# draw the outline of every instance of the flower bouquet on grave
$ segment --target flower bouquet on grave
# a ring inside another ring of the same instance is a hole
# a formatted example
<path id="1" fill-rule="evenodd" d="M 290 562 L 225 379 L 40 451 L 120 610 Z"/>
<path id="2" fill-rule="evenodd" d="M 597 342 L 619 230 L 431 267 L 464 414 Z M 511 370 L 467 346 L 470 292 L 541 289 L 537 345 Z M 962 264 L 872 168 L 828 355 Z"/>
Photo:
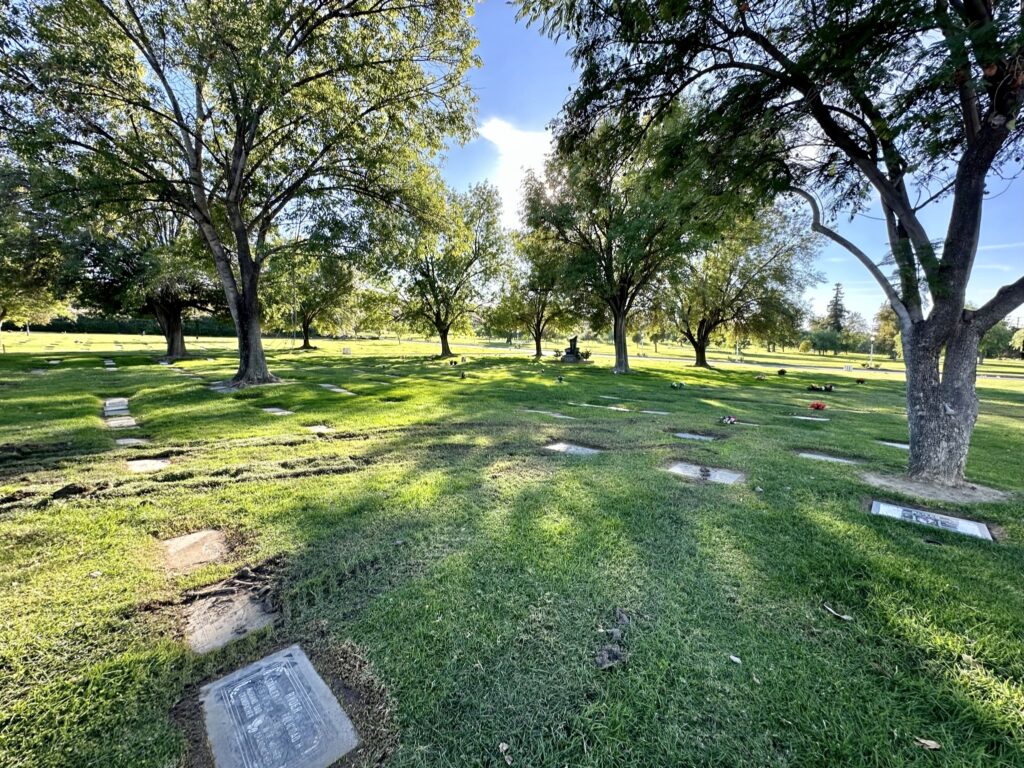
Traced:
<path id="1" fill-rule="evenodd" d="M 723 416 L 720 420 L 721 424 L 730 425 L 737 423 L 736 417 L 731 415 L 726 415 L 728 416 Z"/>
<path id="2" fill-rule="evenodd" d="M 755 379 L 759 381 L 763 381 L 767 379 L 767 377 L 763 374 L 757 374 L 755 378 Z"/>
<path id="3" fill-rule="evenodd" d="M 685 387 L 685 383 L 680 381 L 681 382 L 672 382 L 669 386 L 673 389 L 681 389 Z"/>
<path id="4" fill-rule="evenodd" d="M 826 403 L 819 401 L 815 401 L 809 404 L 809 408 L 813 410 L 820 411 L 825 410 L 827 407 Z"/>

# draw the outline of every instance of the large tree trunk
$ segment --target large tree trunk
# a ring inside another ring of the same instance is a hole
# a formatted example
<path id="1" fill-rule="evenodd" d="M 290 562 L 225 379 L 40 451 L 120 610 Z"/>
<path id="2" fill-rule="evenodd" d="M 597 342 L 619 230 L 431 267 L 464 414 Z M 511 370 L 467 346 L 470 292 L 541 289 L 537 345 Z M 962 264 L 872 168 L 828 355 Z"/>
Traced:
<path id="1" fill-rule="evenodd" d="M 696 367 L 710 368 L 706 355 L 707 349 L 707 342 L 699 339 L 696 339 L 691 341 L 694 351 L 695 360 L 693 364 Z"/>
<path id="2" fill-rule="evenodd" d="M 245 288 L 241 294 L 235 294 L 235 300 L 231 302 L 232 314 L 235 323 L 239 346 L 239 367 L 231 383 L 235 385 L 244 386 L 272 383 L 279 380 L 269 372 L 262 343 L 261 322 L 257 293 L 258 274 L 251 268 L 243 271 L 243 281 Z"/>
<path id="3" fill-rule="evenodd" d="M 542 339 L 541 334 L 534 334 L 535 348 L 535 358 L 542 358 Z"/>
<path id="4" fill-rule="evenodd" d="M 952 333 L 946 339 L 935 341 L 928 332 L 925 323 L 917 323 L 911 330 L 903 329 L 903 345 L 907 382 L 907 411 L 910 439 L 909 475 L 916 480 L 943 485 L 957 485 L 963 483 L 970 440 L 978 414 L 978 400 L 975 387 L 978 346 L 980 337 L 971 326 L 957 320 Z"/>
<path id="5" fill-rule="evenodd" d="M 170 359 L 179 359 L 185 357 L 187 353 L 183 332 L 182 307 L 178 303 L 171 301 L 152 300 L 149 305 L 160 327 L 166 342 L 166 357 Z"/>
<path id="6" fill-rule="evenodd" d="M 313 348 L 310 342 L 310 327 L 311 323 L 309 320 L 303 319 L 301 324 L 302 326 L 303 343 L 300 349 L 313 349 Z"/>
<path id="7" fill-rule="evenodd" d="M 450 357 L 454 356 L 449 344 L 449 327 L 439 327 L 437 328 L 441 343 L 441 357 Z"/>
<path id="8" fill-rule="evenodd" d="M 629 373 L 630 369 L 628 359 L 626 321 L 626 312 L 622 311 L 615 311 L 613 308 L 613 337 L 615 353 L 615 364 L 614 371 L 617 373 Z"/>

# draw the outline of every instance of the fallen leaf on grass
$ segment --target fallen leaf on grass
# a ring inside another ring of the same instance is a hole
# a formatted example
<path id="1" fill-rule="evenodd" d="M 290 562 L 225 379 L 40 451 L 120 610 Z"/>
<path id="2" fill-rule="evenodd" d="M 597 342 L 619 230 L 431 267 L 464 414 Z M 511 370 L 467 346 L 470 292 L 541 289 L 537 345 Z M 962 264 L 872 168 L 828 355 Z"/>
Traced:
<path id="1" fill-rule="evenodd" d="M 916 743 L 923 748 L 929 750 L 937 750 L 941 749 L 941 744 L 933 740 L 925 739 L 919 737 L 915 737 Z"/>
<path id="2" fill-rule="evenodd" d="M 823 603 L 823 608 L 830 614 L 835 617 L 848 622 L 853 620 L 853 616 L 838 613 L 827 604 Z"/>

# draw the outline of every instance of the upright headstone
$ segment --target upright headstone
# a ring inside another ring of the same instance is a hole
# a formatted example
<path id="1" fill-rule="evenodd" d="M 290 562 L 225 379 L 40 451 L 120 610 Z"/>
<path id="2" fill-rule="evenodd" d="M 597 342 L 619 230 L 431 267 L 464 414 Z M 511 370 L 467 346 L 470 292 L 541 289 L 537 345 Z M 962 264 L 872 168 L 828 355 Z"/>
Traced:
<path id="1" fill-rule="evenodd" d="M 359 740 L 352 722 L 298 645 L 293 645 L 203 687 L 200 692 L 208 738 L 217 768 L 327 768 L 357 746 Z"/>

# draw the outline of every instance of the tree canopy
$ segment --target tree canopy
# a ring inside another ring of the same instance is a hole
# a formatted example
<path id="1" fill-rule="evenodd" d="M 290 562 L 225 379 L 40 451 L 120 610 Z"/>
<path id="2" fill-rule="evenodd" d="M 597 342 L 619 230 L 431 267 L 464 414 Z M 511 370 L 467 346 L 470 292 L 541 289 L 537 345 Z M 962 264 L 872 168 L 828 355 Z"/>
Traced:
<path id="1" fill-rule="evenodd" d="M 64 190 L 93 205 L 121 199 L 125 192 L 149 205 L 171 208 L 193 219 L 211 253 L 238 331 L 240 355 L 237 383 L 270 381 L 260 340 L 258 287 L 262 266 L 275 254 L 270 237 L 294 212 L 296 201 L 315 201 L 320 207 L 348 207 L 363 198 L 407 205 L 417 166 L 442 148 L 447 136 L 467 137 L 470 96 L 462 77 L 474 61 L 470 5 L 464 0 L 430 0 L 416 5 L 390 0 L 364 5 L 334 0 L 301 0 L 193 3 L 182 0 L 36 0 L 5 20 L 9 25 L 0 54 L 0 102 L 11 148 L 22 156 L 65 169 Z"/>

